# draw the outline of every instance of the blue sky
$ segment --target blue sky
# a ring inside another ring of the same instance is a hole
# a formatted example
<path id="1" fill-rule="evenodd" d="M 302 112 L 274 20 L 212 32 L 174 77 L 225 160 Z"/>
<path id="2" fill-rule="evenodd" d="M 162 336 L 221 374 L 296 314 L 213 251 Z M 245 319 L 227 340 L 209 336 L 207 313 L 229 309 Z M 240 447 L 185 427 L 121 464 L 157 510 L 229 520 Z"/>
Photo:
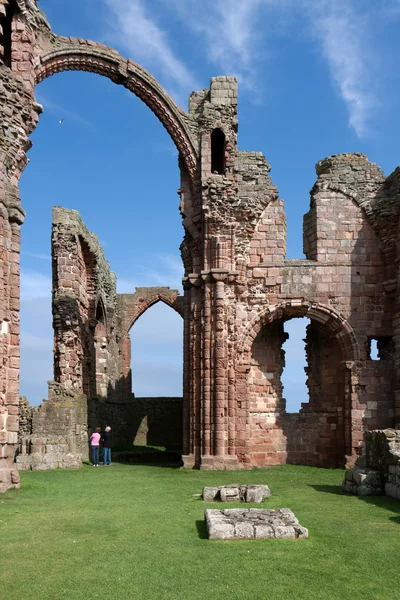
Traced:
<path id="1" fill-rule="evenodd" d="M 166 0 L 38 0 L 56 33 L 92 39 L 111 45 L 149 70 L 186 111 L 189 92 L 207 87 L 211 76 L 229 74 L 239 77 L 239 149 L 263 151 L 272 167 L 271 175 L 285 203 L 288 221 L 288 257 L 302 257 L 302 219 L 309 206 L 309 192 L 315 180 L 315 163 L 326 156 L 342 152 L 363 151 L 389 175 L 398 164 L 400 74 L 398 69 L 400 12 L 400 0 Z M 179 287 L 182 273 L 179 250 L 182 234 L 176 190 L 179 186 L 177 153 L 167 133 L 147 107 L 125 89 L 93 74 L 71 72 L 57 75 L 41 83 L 35 91 L 45 110 L 32 137 L 33 145 L 21 183 L 22 203 L 28 215 L 22 229 L 21 277 L 22 285 L 21 328 L 21 391 L 34 405 L 47 395 L 46 381 L 52 378 L 52 356 L 50 244 L 51 208 L 55 204 L 79 210 L 88 227 L 98 235 L 113 271 L 117 273 L 120 292 L 134 292 L 135 286 L 148 285 Z M 181 391 L 181 319 L 175 312 L 159 304 L 144 314 L 131 331 L 135 393 L 139 395 L 179 395 Z M 284 381 L 288 407 L 293 409 L 306 399 L 304 380 L 303 320 L 290 321 L 291 337 L 284 347 L 288 354 Z"/>

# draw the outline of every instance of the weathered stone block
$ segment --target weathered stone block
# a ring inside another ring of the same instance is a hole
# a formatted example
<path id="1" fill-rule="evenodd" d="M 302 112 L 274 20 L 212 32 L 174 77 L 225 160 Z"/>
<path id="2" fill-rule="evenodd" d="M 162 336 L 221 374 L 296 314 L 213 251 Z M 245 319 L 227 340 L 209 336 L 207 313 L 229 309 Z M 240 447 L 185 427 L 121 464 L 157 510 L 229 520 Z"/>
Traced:
<path id="1" fill-rule="evenodd" d="M 250 502 L 259 503 L 263 502 L 264 499 L 271 496 L 271 493 L 269 487 L 265 485 L 248 485 L 246 492 L 246 502 Z"/>
<path id="2" fill-rule="evenodd" d="M 206 501 L 220 500 L 224 502 L 236 501 L 260 503 L 266 498 L 271 496 L 270 488 L 266 485 L 244 485 L 232 484 L 227 486 L 213 487 L 203 487 L 203 500 Z"/>
<path id="3" fill-rule="evenodd" d="M 239 501 L 242 499 L 240 497 L 239 486 L 235 486 L 233 485 L 231 486 L 224 486 L 220 488 L 220 498 L 222 502 L 226 502 Z"/>
<path id="4" fill-rule="evenodd" d="M 308 537 L 308 530 L 300 525 L 294 514 L 288 509 L 273 510 L 257 509 L 230 509 L 220 510 L 206 509 L 205 514 L 206 525 L 209 539 L 240 539 L 289 538 L 304 538 Z"/>
<path id="5" fill-rule="evenodd" d="M 212 501 L 219 499 L 219 495 L 220 489 L 219 487 L 204 487 L 203 490 L 203 500 L 207 502 Z"/>

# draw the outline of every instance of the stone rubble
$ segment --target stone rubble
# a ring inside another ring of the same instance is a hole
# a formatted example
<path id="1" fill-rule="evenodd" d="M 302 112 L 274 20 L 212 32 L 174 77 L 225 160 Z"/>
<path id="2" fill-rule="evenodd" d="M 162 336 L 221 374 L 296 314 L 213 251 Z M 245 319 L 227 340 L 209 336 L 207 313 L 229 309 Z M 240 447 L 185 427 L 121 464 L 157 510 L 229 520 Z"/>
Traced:
<path id="1" fill-rule="evenodd" d="M 308 538 L 308 529 L 301 526 L 292 511 L 286 508 L 276 510 L 256 509 L 227 509 L 223 510 L 205 509 L 205 516 L 208 538 L 211 540 L 224 540 L 239 539 L 246 540 L 272 538 L 277 539 L 300 538 Z"/>
<path id="2" fill-rule="evenodd" d="M 365 436 L 366 440 L 366 454 L 360 462 L 365 463 L 363 466 L 356 466 L 346 471 L 344 480 L 342 484 L 342 488 L 344 492 L 360 496 L 381 495 L 383 494 L 400 500 L 400 430 L 387 429 L 374 431 L 366 432 Z"/>
<path id="3" fill-rule="evenodd" d="M 204 501 L 215 501 L 230 502 L 234 501 L 239 502 L 247 502 L 260 503 L 264 501 L 264 499 L 270 497 L 271 493 L 269 487 L 266 485 L 246 485 L 233 484 L 229 485 L 216 487 L 204 487 L 202 496 Z"/>

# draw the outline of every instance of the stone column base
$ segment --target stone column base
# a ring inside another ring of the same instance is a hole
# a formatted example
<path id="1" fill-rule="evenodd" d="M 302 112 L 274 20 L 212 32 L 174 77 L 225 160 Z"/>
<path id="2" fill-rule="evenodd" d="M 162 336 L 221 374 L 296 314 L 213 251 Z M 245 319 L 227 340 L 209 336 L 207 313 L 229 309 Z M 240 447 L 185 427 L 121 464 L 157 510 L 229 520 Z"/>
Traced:
<path id="1" fill-rule="evenodd" d="M 210 456 L 202 456 L 200 460 L 200 470 L 237 470 L 241 468 L 241 467 L 238 461 L 237 456 L 228 455 L 216 456 L 208 455 Z"/>
<path id="2" fill-rule="evenodd" d="M 237 470 L 243 467 L 238 462 L 237 456 L 222 455 L 224 456 L 207 455 L 203 456 L 196 460 L 195 455 L 191 454 L 182 456 L 183 468 L 193 469 L 198 468 L 201 470 Z"/>
<path id="3" fill-rule="evenodd" d="M 20 476 L 18 470 L 12 469 L 2 468 L 0 471 L 0 494 L 8 490 L 8 489 L 19 488 L 20 486 Z"/>
<path id="4" fill-rule="evenodd" d="M 182 455 L 183 467 L 184 468 L 189 469 L 193 469 L 198 468 L 194 454 L 191 454 L 187 455 Z"/>

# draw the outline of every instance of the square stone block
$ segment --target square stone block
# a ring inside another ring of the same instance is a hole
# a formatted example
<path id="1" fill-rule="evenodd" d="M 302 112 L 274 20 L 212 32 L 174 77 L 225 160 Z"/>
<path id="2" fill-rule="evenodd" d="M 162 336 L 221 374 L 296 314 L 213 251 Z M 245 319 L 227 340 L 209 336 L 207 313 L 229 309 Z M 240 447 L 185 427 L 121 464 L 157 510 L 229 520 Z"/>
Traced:
<path id="1" fill-rule="evenodd" d="M 308 530 L 300 525 L 293 512 L 286 508 L 277 510 L 255 509 L 227 509 L 223 510 L 205 509 L 205 516 L 208 538 L 212 540 L 241 539 L 258 539 L 273 538 L 277 539 L 288 538 L 308 538 Z"/>

